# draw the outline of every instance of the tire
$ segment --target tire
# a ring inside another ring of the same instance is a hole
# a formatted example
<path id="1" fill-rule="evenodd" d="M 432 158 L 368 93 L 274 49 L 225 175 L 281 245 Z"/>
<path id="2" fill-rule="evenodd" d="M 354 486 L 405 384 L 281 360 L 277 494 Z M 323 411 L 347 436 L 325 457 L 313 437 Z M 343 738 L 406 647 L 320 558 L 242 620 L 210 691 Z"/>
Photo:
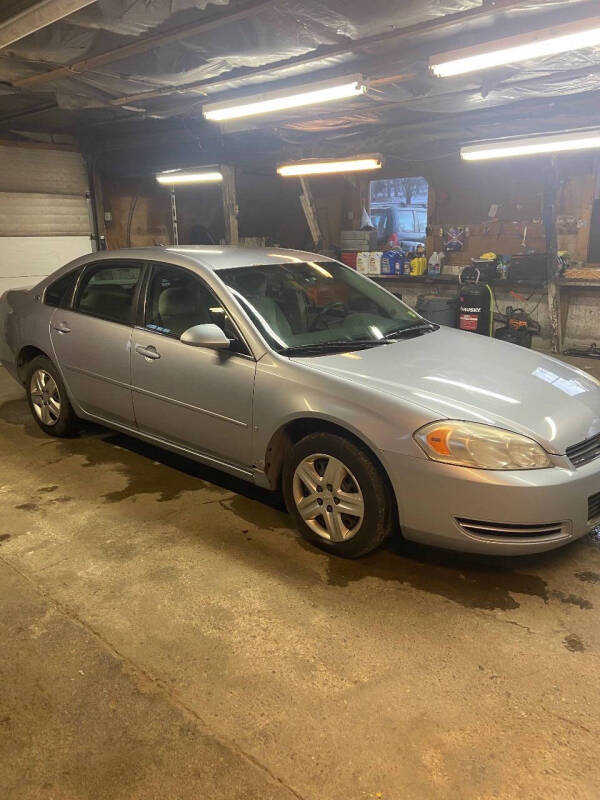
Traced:
<path id="1" fill-rule="evenodd" d="M 28 364 L 25 374 L 25 388 L 28 402 L 32 416 L 41 429 L 47 434 L 58 437 L 69 437 L 74 435 L 78 428 L 78 420 L 69 401 L 66 389 L 58 370 L 52 362 L 45 356 L 38 356 Z"/>
<path id="2" fill-rule="evenodd" d="M 332 554 L 355 559 L 378 548 L 392 531 L 392 512 L 394 507 L 386 477 L 381 471 L 381 467 L 359 446 L 339 435 L 323 432 L 308 435 L 293 446 L 283 465 L 282 490 L 287 509 L 301 535 L 312 544 Z M 353 513 L 344 514 L 339 507 Z"/>

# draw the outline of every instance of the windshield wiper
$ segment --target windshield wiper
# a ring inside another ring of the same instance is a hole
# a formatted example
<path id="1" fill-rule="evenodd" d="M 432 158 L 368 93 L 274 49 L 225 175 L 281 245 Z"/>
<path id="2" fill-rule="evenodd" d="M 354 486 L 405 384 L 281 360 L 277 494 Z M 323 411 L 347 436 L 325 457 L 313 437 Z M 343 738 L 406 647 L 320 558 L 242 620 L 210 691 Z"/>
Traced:
<path id="1" fill-rule="evenodd" d="M 338 351 L 343 352 L 377 346 L 390 344 L 392 340 L 384 339 L 335 340 L 308 344 L 293 345 L 278 351 L 280 355 L 289 356 L 299 354 L 307 354 L 313 352 L 318 354 Z"/>
<path id="2" fill-rule="evenodd" d="M 413 334 L 421 332 L 431 332 L 439 329 L 439 325 L 433 323 L 425 322 L 403 328 L 400 328 L 385 335 L 387 340 L 396 339 L 407 334 Z"/>

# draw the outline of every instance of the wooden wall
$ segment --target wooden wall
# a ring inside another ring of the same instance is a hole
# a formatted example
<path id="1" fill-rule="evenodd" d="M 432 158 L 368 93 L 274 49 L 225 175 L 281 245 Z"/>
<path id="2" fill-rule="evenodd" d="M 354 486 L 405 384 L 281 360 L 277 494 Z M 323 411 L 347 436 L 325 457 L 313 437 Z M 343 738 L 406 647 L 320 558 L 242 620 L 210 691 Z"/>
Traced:
<path id="1" fill-rule="evenodd" d="M 428 252 L 443 249 L 443 229 L 453 226 L 466 228 L 465 246 L 462 252 L 450 255 L 449 263 L 462 264 L 489 251 L 511 255 L 528 251 L 545 252 L 545 229 L 542 221 L 544 176 L 548 161 L 542 158 L 520 159 L 487 163 L 464 163 L 457 158 L 439 159 L 424 166 L 421 172 L 428 179 L 430 187 L 429 218 L 431 229 L 427 244 Z M 559 161 L 560 190 L 557 210 L 559 250 L 568 250 L 575 261 L 587 262 L 591 217 L 598 164 L 596 156 L 586 154 L 569 157 L 561 157 Z"/>
<path id="2" fill-rule="evenodd" d="M 104 223 L 107 249 L 171 244 L 171 230 L 169 196 L 168 190 L 158 185 L 154 178 L 111 179 L 103 180 L 102 189 L 104 212 L 112 213 L 112 221 Z"/>
<path id="3" fill-rule="evenodd" d="M 428 253 L 443 248 L 442 230 L 450 225 L 468 229 L 463 252 L 450 255 L 450 263 L 464 264 L 488 251 L 511 255 L 531 249 L 542 253 L 545 249 L 545 232 L 541 217 L 545 159 L 524 159 L 486 164 L 465 164 L 456 157 L 420 164 L 418 169 L 388 167 L 376 177 L 397 177 L 418 171 L 428 179 L 430 187 Z M 298 180 L 238 170 L 237 179 L 240 236 L 263 237 L 284 247 L 311 248 L 312 243 L 299 200 L 301 189 Z M 108 248 L 171 243 L 169 191 L 149 178 L 109 179 L 103 181 L 104 209 L 112 212 L 113 220 L 105 226 Z M 560 158 L 561 189 L 558 210 L 559 249 L 568 250 L 576 261 L 587 261 L 591 214 L 598 169 L 598 158 L 588 155 Z M 334 177 L 311 178 L 310 183 L 326 248 L 338 247 L 341 230 L 358 227 L 362 206 L 368 203 L 369 177 Z M 180 243 L 187 243 L 193 225 L 200 223 L 208 227 L 218 241 L 225 235 L 219 187 L 193 187 L 177 189 Z M 498 205 L 496 217 L 489 217 L 490 207 Z M 128 220 L 133 203 L 134 208 L 128 235 Z"/>
<path id="4" fill-rule="evenodd" d="M 299 201 L 301 191 L 299 180 L 286 180 L 273 176 L 239 172 L 236 177 L 239 212 L 239 232 L 241 237 L 264 237 L 270 242 L 293 248 L 312 248 L 309 232 Z M 108 249 L 172 243 L 172 233 L 169 189 L 159 185 L 151 178 L 103 179 L 102 189 L 104 210 L 112 213 L 112 221 L 106 224 L 106 240 Z M 199 224 L 207 227 L 218 243 L 225 235 L 221 190 L 220 185 L 178 187 L 176 195 L 180 245 L 189 243 L 193 228 Z M 330 188 L 323 197 L 319 194 L 321 213 L 331 223 L 325 226 L 331 240 L 339 241 L 341 207 L 335 199 L 340 193 L 339 187 Z M 131 226 L 127 225 L 133 204 Z"/>

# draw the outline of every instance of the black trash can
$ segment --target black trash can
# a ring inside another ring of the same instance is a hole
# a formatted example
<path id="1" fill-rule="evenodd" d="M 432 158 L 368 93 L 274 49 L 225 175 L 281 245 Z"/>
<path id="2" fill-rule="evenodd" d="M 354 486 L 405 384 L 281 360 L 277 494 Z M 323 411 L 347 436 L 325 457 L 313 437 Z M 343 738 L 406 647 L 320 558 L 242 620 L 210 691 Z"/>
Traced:
<path id="1" fill-rule="evenodd" d="M 458 307 L 458 297 L 451 298 L 441 297 L 438 295 L 420 295 L 417 299 L 415 310 L 426 319 L 434 323 L 451 327 L 457 327 Z"/>

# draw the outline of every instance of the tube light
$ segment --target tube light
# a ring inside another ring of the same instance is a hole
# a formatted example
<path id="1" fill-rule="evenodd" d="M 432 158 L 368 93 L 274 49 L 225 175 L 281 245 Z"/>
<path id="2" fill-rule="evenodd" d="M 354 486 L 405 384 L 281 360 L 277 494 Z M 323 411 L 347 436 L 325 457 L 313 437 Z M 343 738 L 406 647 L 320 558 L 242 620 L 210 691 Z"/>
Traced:
<path id="1" fill-rule="evenodd" d="M 287 177 L 298 177 L 315 175 L 348 173 L 359 171 L 368 171 L 382 168 L 382 163 L 381 156 L 362 156 L 349 159 L 341 160 L 307 160 L 291 164 L 282 165 L 278 166 L 277 171 L 279 175 Z"/>
<path id="2" fill-rule="evenodd" d="M 430 70 L 436 77 L 448 77 L 529 60 L 600 45 L 600 17 L 595 17 L 518 36 L 505 38 L 479 45 L 432 56 L 429 61 Z"/>
<path id="3" fill-rule="evenodd" d="M 461 148 L 461 156 L 463 160 L 470 161 L 488 160 L 501 158 L 565 152 L 596 148 L 600 148 L 600 129 L 584 129 L 574 131 L 519 138 L 515 137 L 465 146 Z"/>
<path id="4" fill-rule="evenodd" d="M 160 184 L 167 185 L 219 182 L 223 182 L 223 176 L 221 172 L 216 170 L 195 170 L 190 171 L 174 170 L 162 172 L 156 175 L 156 179 Z"/>
<path id="5" fill-rule="evenodd" d="M 206 119 L 217 121 L 224 121 L 258 115 L 354 97 L 365 93 L 367 88 L 362 76 L 356 75 L 339 78 L 307 86 L 276 91 L 239 99 L 225 103 L 210 104 L 203 107 L 203 114 Z"/>

